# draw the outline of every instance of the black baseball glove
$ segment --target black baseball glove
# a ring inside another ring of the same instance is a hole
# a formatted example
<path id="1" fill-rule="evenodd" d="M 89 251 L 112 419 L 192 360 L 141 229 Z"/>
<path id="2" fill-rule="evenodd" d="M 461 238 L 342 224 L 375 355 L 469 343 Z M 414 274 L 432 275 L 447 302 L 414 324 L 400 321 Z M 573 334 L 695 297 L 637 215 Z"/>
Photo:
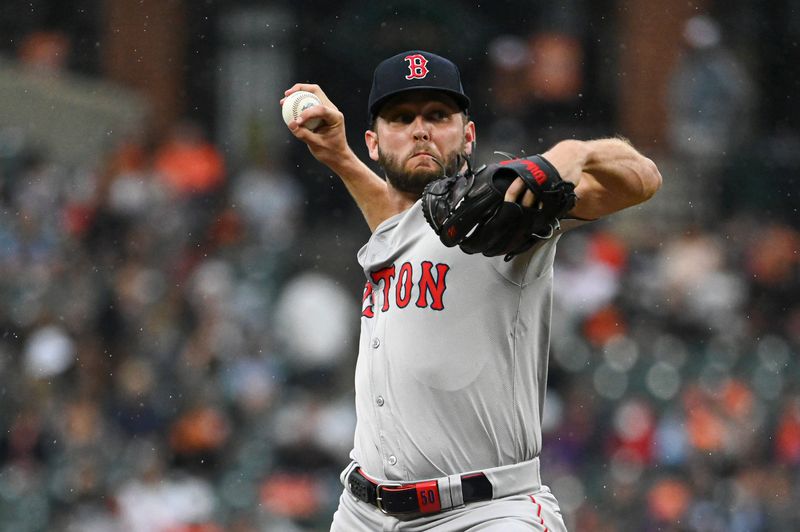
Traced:
<path id="1" fill-rule="evenodd" d="M 446 176 L 427 185 L 421 198 L 424 217 L 447 247 L 458 245 L 467 254 L 481 253 L 486 256 L 504 255 L 506 261 L 527 250 L 540 241 L 552 237 L 562 218 L 574 207 L 577 199 L 573 183 L 562 180 L 557 170 L 540 155 L 511 159 L 495 164 L 485 165 L 474 172 L 468 164 L 466 172 L 451 176 Z M 527 187 L 535 194 L 535 204 L 531 207 L 525 207 L 518 203 L 503 201 L 506 190 L 517 177 L 522 178 Z"/>

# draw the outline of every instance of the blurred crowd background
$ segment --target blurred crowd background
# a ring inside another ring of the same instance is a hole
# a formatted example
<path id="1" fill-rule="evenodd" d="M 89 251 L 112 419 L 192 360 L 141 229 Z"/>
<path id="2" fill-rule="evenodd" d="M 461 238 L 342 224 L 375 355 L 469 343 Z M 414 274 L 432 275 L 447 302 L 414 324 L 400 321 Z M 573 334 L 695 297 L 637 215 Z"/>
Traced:
<path id="1" fill-rule="evenodd" d="M 279 116 L 278 100 L 294 81 L 318 82 L 346 115 L 350 141 L 361 157 L 371 70 L 379 60 L 404 49 L 423 48 L 451 57 L 460 64 L 478 126 L 479 159 L 490 159 L 494 150 L 536 153 L 559 139 L 623 134 L 660 165 L 665 187 L 652 202 L 573 232 L 561 240 L 556 269 L 555 326 L 544 429 L 543 475 L 559 499 L 570 530 L 604 532 L 655 531 L 748 532 L 800 530 L 800 234 L 798 188 L 800 169 L 800 6 L 797 1 L 622 0 L 375 2 L 164 0 L 3 0 L 0 17 L 0 530 L 108 532 L 326 531 L 341 491 L 337 474 L 346 465 L 354 428 L 353 379 L 363 278 L 354 255 L 370 234 L 339 182 L 290 136 Z"/>

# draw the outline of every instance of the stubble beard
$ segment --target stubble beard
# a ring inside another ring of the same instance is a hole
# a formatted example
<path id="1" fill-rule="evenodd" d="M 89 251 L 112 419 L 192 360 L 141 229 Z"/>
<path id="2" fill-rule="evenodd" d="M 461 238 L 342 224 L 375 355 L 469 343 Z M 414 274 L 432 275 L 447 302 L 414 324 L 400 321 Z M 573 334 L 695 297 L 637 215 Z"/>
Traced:
<path id="1" fill-rule="evenodd" d="M 433 169 L 424 168 L 411 170 L 405 170 L 404 165 L 408 158 L 401 163 L 396 156 L 388 154 L 378 148 L 379 163 L 383 168 L 387 181 L 397 190 L 417 196 L 421 196 L 425 187 L 429 183 L 446 175 L 454 175 L 459 169 L 465 155 L 466 142 L 462 141 L 460 148 L 446 155 L 446 161 L 438 160 L 444 167 L 444 174 L 442 167 L 438 165 Z"/>

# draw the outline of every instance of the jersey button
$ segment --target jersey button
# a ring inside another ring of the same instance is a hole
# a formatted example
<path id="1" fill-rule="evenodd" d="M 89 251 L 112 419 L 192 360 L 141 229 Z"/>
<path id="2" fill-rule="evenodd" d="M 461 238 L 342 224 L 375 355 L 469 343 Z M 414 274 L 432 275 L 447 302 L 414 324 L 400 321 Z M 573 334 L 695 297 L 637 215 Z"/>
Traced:
<path id="1" fill-rule="evenodd" d="M 378 348 L 380 345 L 380 340 L 377 338 L 373 338 L 372 343 L 373 344 L 371 344 L 373 348 Z"/>
<path id="2" fill-rule="evenodd" d="M 383 406 L 385 402 L 383 397 L 382 396 L 378 396 L 376 399 L 376 403 L 379 407 Z"/>
<path id="3" fill-rule="evenodd" d="M 397 461 L 397 458 L 393 455 L 392 455 L 388 457 L 388 463 L 393 466 L 396 465 Z"/>

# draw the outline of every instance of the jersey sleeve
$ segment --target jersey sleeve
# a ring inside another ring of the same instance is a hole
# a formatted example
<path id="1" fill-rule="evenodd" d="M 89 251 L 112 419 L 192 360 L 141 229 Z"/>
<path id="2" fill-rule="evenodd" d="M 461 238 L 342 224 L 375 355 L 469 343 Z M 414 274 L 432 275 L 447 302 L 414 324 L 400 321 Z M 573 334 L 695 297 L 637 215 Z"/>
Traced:
<path id="1" fill-rule="evenodd" d="M 560 228 L 559 230 L 562 234 L 566 232 L 592 222 L 596 220 L 587 220 L 576 218 L 565 218 L 560 220 Z"/>
<path id="2" fill-rule="evenodd" d="M 502 256 L 491 258 L 495 271 L 509 282 L 520 286 L 524 286 L 552 272 L 557 242 L 564 233 L 584 225 L 592 221 L 573 218 L 560 219 L 559 227 L 552 238 L 539 242 L 526 252 L 515 257 L 507 263 Z"/>

